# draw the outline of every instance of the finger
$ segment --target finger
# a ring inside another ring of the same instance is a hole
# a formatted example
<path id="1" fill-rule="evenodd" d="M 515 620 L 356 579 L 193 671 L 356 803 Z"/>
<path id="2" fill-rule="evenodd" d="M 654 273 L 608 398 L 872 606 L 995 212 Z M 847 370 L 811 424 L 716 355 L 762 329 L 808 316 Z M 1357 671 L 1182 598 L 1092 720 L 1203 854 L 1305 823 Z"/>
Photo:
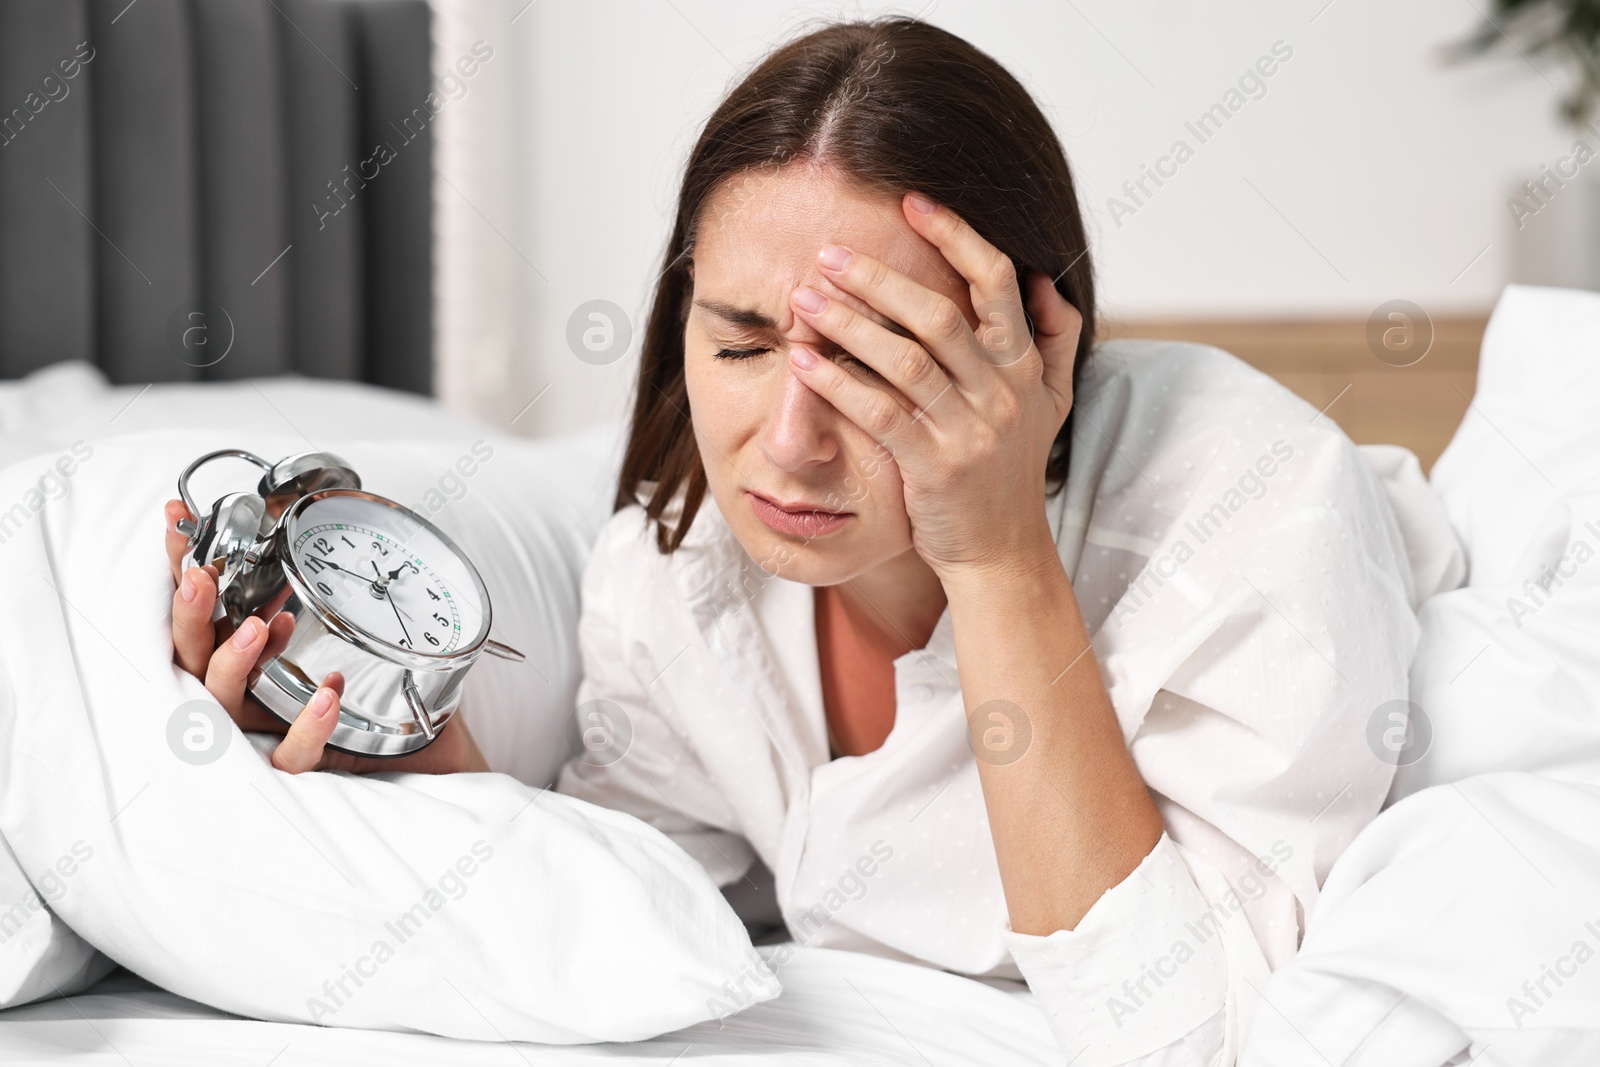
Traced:
<path id="1" fill-rule="evenodd" d="M 943 371 L 963 389 L 975 390 L 983 380 L 986 364 L 975 350 L 974 330 L 960 306 L 943 293 L 936 292 L 873 257 L 830 244 L 818 252 L 819 268 L 840 288 L 855 295 L 889 320 L 889 327 L 879 327 L 894 336 L 897 327 L 907 330 L 922 344 L 913 358 L 934 357 Z M 894 375 L 880 370 L 889 380 L 898 382 Z M 885 344 L 885 350 L 893 352 L 895 348 Z"/>
<path id="2" fill-rule="evenodd" d="M 1010 258 L 985 239 L 955 213 L 914 193 L 907 193 L 902 202 L 903 213 L 915 230 L 938 249 L 969 284 L 972 303 L 981 320 L 988 321 L 996 314 L 1015 324 L 1016 328 L 997 331 L 990 335 L 1001 339 L 1004 350 L 990 352 L 989 361 L 1002 365 L 1022 359 L 1032 341 L 1023 325 L 1021 293 L 1016 268 Z"/>
<path id="3" fill-rule="evenodd" d="M 1058 395 L 1071 400 L 1073 375 L 1083 323 L 1082 315 L 1055 287 L 1053 283 L 1042 271 L 1028 271 L 1027 286 L 1028 298 L 1027 307 L 1035 328 L 1034 339 L 1044 362 L 1044 383 Z"/>
<path id="4" fill-rule="evenodd" d="M 253 685 L 260 672 L 261 664 L 282 653 L 292 636 L 294 628 L 294 617 L 287 612 L 281 612 L 272 617 L 268 625 L 268 638 L 263 650 L 247 679 L 248 683 Z"/>
<path id="5" fill-rule="evenodd" d="M 791 369 L 802 383 L 822 397 L 898 459 L 903 452 L 912 452 L 915 448 L 914 434 L 926 432 L 927 420 L 918 418 L 900 399 L 885 390 L 873 387 L 831 360 L 823 359 L 814 350 L 802 345 L 792 345 L 789 351 Z"/>
<path id="6" fill-rule="evenodd" d="M 175 583 L 181 580 L 182 562 L 190 547 L 188 538 L 176 530 L 176 523 L 186 518 L 193 520 L 193 515 L 179 498 L 167 502 L 164 508 L 166 521 L 165 545 Z"/>
<path id="7" fill-rule="evenodd" d="M 191 568 L 181 576 L 173 597 L 172 618 L 172 634 L 174 646 L 174 658 L 181 668 L 202 681 L 215 646 L 216 635 L 212 620 L 212 613 L 216 595 L 216 584 L 211 572 L 203 568 Z"/>
<path id="8" fill-rule="evenodd" d="M 231 637 L 235 631 L 235 627 L 225 613 L 220 618 L 216 618 L 213 624 L 214 632 L 213 648 L 220 646 L 222 642 Z M 210 576 L 213 588 L 220 591 L 220 577 L 217 567 L 211 563 L 206 563 L 199 568 Z M 211 613 L 216 616 L 216 610 L 214 605 Z"/>
<path id="9" fill-rule="evenodd" d="M 252 732 L 286 734 L 290 725 L 260 702 L 253 693 L 247 692 L 239 712 L 231 716 L 241 730 Z M 330 686 L 342 697 L 344 681 L 340 672 L 329 672 L 323 683 Z"/>
<path id="10" fill-rule="evenodd" d="M 862 315 L 841 301 L 832 299 L 808 286 L 799 286 L 791 296 L 797 315 L 877 373 L 886 384 L 896 389 L 917 409 L 927 409 L 950 385 L 949 378 L 931 356 L 915 340 L 892 332 Z"/>
<path id="11" fill-rule="evenodd" d="M 311 699 L 296 717 L 284 738 L 278 745 L 271 758 L 272 765 L 282 771 L 295 774 L 316 769 L 323 758 L 325 746 L 338 722 L 339 693 L 331 686 L 325 685 L 318 688 Z"/>
<path id="12" fill-rule="evenodd" d="M 286 734 L 288 726 L 282 719 L 256 700 L 251 698 L 253 694 L 247 694 L 238 712 L 229 715 L 240 729 L 247 732 Z"/>
<path id="13" fill-rule="evenodd" d="M 266 643 L 268 626 L 256 616 L 248 616 L 235 633 L 214 650 L 207 667 L 204 682 L 206 688 L 233 717 L 242 707 L 247 680 Z"/>

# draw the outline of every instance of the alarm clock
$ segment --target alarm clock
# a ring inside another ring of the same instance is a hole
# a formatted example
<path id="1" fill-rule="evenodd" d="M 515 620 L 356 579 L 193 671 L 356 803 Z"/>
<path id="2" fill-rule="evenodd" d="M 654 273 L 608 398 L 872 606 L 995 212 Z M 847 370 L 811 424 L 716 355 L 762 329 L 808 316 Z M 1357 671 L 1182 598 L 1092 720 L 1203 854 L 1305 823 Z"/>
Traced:
<path id="1" fill-rule="evenodd" d="M 463 678 L 482 653 L 522 662 L 524 654 L 489 637 L 493 614 L 487 589 L 472 562 L 450 538 L 424 518 L 394 501 L 362 489 L 358 474 L 332 453 L 305 452 L 271 463 L 248 451 L 226 448 L 199 457 L 178 477 L 179 494 L 197 521 L 183 520 L 177 527 L 190 540 L 184 568 L 212 564 L 219 575 L 214 621 L 226 617 L 237 627 L 252 613 L 270 623 L 278 613 L 289 613 L 295 624 L 285 649 L 261 662 L 248 693 L 281 720 L 291 724 L 329 672 L 339 671 L 346 681 L 329 745 L 355 755 L 394 757 L 417 751 L 429 744 L 459 708 Z M 202 516 L 190 493 L 189 480 L 203 465 L 226 457 L 252 462 L 264 472 L 255 492 L 226 493 Z"/>

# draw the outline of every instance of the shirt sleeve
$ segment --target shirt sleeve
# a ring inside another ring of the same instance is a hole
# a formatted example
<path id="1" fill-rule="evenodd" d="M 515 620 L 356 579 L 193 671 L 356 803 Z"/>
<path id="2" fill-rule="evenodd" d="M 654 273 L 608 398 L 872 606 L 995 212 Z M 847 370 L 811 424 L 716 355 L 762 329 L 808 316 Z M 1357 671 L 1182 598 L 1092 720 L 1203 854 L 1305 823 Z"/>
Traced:
<path id="1" fill-rule="evenodd" d="M 1073 930 L 1059 930 L 1043 937 L 1006 930 L 1002 936 L 1073 1067 L 1207 1067 L 1219 1061 L 1225 1041 L 1229 965 L 1225 940 L 1207 919 L 1214 911 L 1166 832 L 1130 875 L 1101 895 Z"/>
<path id="2" fill-rule="evenodd" d="M 579 638 L 583 669 L 575 710 L 581 749 L 562 769 L 555 788 L 563 794 L 630 814 L 657 828 L 701 863 L 718 887 L 737 881 L 752 865 L 755 857 L 724 795 L 647 681 L 668 665 L 654 664 L 651 652 L 623 632 L 618 596 L 631 580 L 618 569 L 625 566 L 624 553 L 611 551 L 611 546 L 632 528 L 611 524 L 603 532 L 583 577 Z"/>

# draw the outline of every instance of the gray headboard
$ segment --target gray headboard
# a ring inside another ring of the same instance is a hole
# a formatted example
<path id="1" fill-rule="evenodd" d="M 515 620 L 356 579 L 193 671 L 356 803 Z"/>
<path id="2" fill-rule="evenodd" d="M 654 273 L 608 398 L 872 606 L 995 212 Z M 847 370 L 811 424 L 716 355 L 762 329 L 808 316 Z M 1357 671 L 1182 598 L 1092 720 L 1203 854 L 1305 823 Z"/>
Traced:
<path id="1" fill-rule="evenodd" d="M 0 4 L 0 377 L 15 377 L 62 359 L 88 359 L 116 383 L 232 379 L 284 373 L 364 381 L 429 394 L 432 383 L 432 150 L 429 13 L 425 0 L 3 0 Z"/>

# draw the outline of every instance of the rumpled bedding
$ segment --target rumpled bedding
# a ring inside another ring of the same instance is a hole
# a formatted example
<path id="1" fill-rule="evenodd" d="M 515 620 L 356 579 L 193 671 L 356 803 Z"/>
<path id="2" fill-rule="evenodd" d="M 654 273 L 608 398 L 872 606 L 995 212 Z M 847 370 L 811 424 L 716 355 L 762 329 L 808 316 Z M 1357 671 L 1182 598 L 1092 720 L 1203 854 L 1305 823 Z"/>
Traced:
<path id="1" fill-rule="evenodd" d="M 1472 568 L 1467 584 L 1429 598 L 1420 611 L 1421 639 L 1411 672 L 1409 708 L 1368 735 L 1392 740 L 1397 769 L 1387 808 L 1333 864 L 1296 957 L 1273 973 L 1240 1061 L 1241 1066 L 1437 1067 L 1471 1063 L 1509 1067 L 1600 1063 L 1600 557 L 1600 362 L 1600 294 L 1511 285 L 1497 306 L 1485 337 L 1478 390 L 1460 429 L 1432 473 L 1432 483 L 1467 546 Z"/>

